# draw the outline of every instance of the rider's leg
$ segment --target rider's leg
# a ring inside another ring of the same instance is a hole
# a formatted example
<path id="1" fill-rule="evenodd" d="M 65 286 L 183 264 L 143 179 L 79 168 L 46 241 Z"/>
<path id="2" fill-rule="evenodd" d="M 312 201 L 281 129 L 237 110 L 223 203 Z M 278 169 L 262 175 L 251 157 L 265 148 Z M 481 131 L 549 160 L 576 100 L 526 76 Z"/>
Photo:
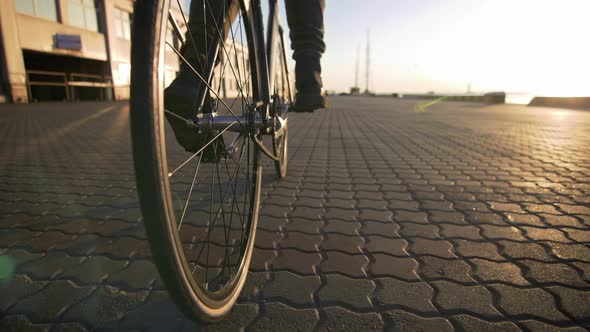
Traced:
<path id="1" fill-rule="evenodd" d="M 185 38 L 185 44 L 180 51 L 181 55 L 189 62 L 190 66 L 180 59 L 180 66 L 178 75 L 169 87 L 165 89 L 164 96 L 165 109 L 187 119 L 191 119 L 197 114 L 197 88 L 202 82 L 195 73 L 196 70 L 203 77 L 205 65 L 207 67 L 207 54 L 214 36 L 219 34 L 213 19 L 225 11 L 226 22 L 222 32 L 224 41 L 230 28 L 229 22 L 233 21 L 239 11 L 239 4 L 235 1 L 223 0 L 193 0 L 190 7 L 188 29 Z M 197 152 L 210 138 L 206 135 L 197 133 L 195 129 L 188 127 L 185 122 L 167 113 L 166 117 L 174 132 L 177 140 L 188 152 Z M 202 112 L 211 112 L 210 94 L 207 94 Z M 204 9 L 203 3 L 207 5 Z"/>
<path id="2" fill-rule="evenodd" d="M 321 70 L 320 59 L 325 50 L 324 35 L 324 18 L 325 0 L 285 0 L 288 23 L 290 30 L 291 45 L 294 52 L 293 57 L 296 62 L 295 74 L 296 78 L 296 87 L 297 91 L 295 103 L 295 107 L 296 111 L 310 112 L 319 108 L 323 108 L 327 106 L 327 101 L 325 92 L 322 88 Z"/>

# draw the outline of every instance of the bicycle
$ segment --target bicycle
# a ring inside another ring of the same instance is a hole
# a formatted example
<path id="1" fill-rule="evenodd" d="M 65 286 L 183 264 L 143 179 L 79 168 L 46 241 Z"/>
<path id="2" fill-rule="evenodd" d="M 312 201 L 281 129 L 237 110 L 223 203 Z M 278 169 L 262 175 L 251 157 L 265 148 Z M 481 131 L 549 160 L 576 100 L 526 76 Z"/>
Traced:
<path id="1" fill-rule="evenodd" d="M 279 178 L 284 177 L 287 169 L 288 113 L 292 105 L 292 85 L 287 62 L 283 31 L 279 24 L 277 0 L 269 0 L 269 12 L 265 44 L 261 0 L 236 0 L 240 12 L 233 20 L 226 10 L 236 2 L 224 0 L 222 13 L 214 13 L 208 0 L 202 0 L 208 29 L 215 31 L 208 43 L 206 63 L 189 63 L 200 81 L 196 90 L 199 104 L 192 117 L 180 119 L 208 140 L 197 152 L 187 154 L 175 142 L 164 116 L 180 116 L 163 109 L 163 90 L 168 83 L 170 70 L 182 62 L 188 63 L 180 50 L 181 45 L 197 47 L 190 30 L 186 41 L 182 29 L 189 26 L 179 0 L 138 1 L 135 9 L 132 41 L 131 128 L 137 187 L 147 235 L 155 263 L 167 290 L 178 307 L 190 317 L 208 321 L 219 320 L 229 313 L 244 285 L 254 246 L 261 188 L 261 153 L 273 159 Z M 206 99 L 212 101 L 215 112 L 202 112 Z M 263 141 L 263 135 L 271 135 L 272 152 Z M 228 81 L 237 91 L 237 96 L 228 96 Z M 216 156 L 211 160 L 203 158 L 207 151 Z"/>

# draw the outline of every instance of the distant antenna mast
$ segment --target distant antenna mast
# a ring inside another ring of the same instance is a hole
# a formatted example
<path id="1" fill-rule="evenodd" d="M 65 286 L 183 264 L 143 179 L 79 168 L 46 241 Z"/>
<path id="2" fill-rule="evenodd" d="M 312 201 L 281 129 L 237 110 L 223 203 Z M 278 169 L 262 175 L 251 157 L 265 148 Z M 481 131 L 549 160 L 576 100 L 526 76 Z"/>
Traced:
<path id="1" fill-rule="evenodd" d="M 357 46 L 356 62 L 355 73 L 355 82 L 354 87 L 359 87 L 359 70 L 360 52 L 360 46 Z"/>
<path id="2" fill-rule="evenodd" d="M 369 94 L 370 71 L 370 30 L 367 30 L 367 35 L 366 54 L 366 89 L 364 93 Z"/>

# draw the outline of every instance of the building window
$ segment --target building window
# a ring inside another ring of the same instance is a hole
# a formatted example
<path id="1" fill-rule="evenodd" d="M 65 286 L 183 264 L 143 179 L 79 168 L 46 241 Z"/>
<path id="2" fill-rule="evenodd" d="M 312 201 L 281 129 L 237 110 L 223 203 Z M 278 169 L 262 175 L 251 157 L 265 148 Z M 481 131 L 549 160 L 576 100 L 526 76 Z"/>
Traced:
<path id="1" fill-rule="evenodd" d="M 115 17 L 115 32 L 116 36 L 123 39 L 130 40 L 131 34 L 132 14 L 128 12 L 116 8 L 114 9 Z"/>
<path id="2" fill-rule="evenodd" d="M 17 12 L 35 16 L 43 18 L 54 21 L 57 21 L 57 13 L 55 0 L 15 0 L 15 3 Z"/>
<path id="3" fill-rule="evenodd" d="M 70 25 L 71 25 L 89 30 L 98 32 L 97 12 L 94 0 L 68 0 L 68 21 Z"/>

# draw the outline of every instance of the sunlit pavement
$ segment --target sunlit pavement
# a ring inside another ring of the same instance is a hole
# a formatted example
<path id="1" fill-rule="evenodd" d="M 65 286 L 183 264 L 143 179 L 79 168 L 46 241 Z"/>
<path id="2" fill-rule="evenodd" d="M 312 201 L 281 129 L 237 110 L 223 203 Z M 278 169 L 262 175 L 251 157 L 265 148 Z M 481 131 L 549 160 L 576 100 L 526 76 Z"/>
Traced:
<path id="1" fill-rule="evenodd" d="M 209 329 L 232 330 L 353 330 L 390 329 L 437 331 L 454 330 L 549 330 L 568 327 L 575 331 L 590 326 L 590 112 L 567 110 L 445 102 L 416 113 L 415 102 L 388 98 L 332 97 L 332 109 L 314 114 L 294 114 L 290 119 L 290 166 L 288 178 L 277 182 L 273 167 L 266 167 L 259 230 L 250 274 L 239 304 L 227 319 Z M 184 318 L 165 293 L 150 258 L 136 197 L 128 128 L 128 109 L 125 104 L 79 104 L 0 105 L 0 282 L 0 330 L 194 330 L 201 326 Z"/>

